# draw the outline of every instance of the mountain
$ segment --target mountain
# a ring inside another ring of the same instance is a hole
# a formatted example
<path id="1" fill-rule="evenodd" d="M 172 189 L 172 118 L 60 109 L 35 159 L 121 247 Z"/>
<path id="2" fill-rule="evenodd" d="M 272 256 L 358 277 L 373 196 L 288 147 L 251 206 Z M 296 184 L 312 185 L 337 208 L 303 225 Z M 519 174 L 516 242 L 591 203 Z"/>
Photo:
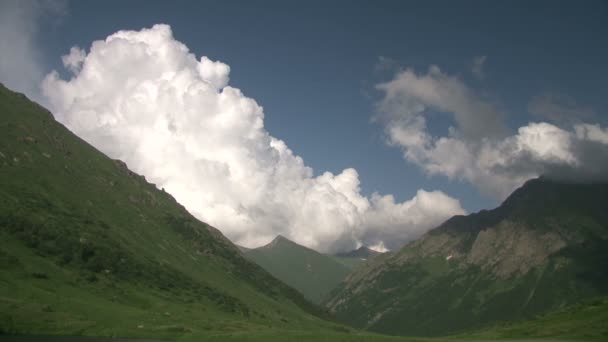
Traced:
<path id="1" fill-rule="evenodd" d="M 333 255 L 333 258 L 337 261 L 348 267 L 350 270 L 358 266 L 362 263 L 367 261 L 372 258 L 383 253 L 371 249 L 365 246 L 362 246 L 357 249 L 347 252 L 338 253 Z"/>
<path id="2" fill-rule="evenodd" d="M 585 299 L 608 294 L 608 184 L 570 184 L 540 178 L 529 181 L 513 193 L 496 209 L 465 216 L 455 216 L 397 252 L 378 256 L 355 270 L 331 295 L 325 304 L 341 320 L 357 327 L 390 334 L 423 335 L 442 335 L 483 327 L 497 322 L 527 319 Z"/>
<path id="3" fill-rule="evenodd" d="M 307 298 L 314 302 L 318 303 L 350 273 L 350 269 L 327 255 L 321 254 L 313 250 L 297 244 L 280 235 L 267 245 L 244 252 L 247 257 L 261 266 L 277 278 L 301 292 Z"/>
<path id="4" fill-rule="evenodd" d="M 196 219 L 169 195 L 130 170 L 124 163 L 107 157 L 60 125 L 47 110 L 0 85 L 0 334 L 62 334 L 166 338 L 173 339 L 186 335 L 239 331 L 243 332 L 273 329 L 344 332 L 349 330 L 326 320 L 326 313 L 308 301 L 295 290 L 277 280 L 260 267 L 243 257 L 240 251 L 216 229 Z"/>
<path id="5" fill-rule="evenodd" d="M 235 245 L 242 253 L 245 253 L 251 250 L 251 248 L 243 247 L 245 246 Z"/>

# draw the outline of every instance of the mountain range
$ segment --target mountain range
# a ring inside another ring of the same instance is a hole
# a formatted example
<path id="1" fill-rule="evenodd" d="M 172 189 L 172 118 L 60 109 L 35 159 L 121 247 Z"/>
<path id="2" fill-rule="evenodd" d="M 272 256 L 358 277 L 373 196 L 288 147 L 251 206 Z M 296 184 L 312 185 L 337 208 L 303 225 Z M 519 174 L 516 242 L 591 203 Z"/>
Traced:
<path id="1" fill-rule="evenodd" d="M 456 216 L 398 250 L 380 254 L 366 247 L 335 255 L 322 254 L 279 236 L 267 246 L 252 249 L 234 246 L 218 229 L 196 219 L 169 194 L 130 170 L 124 162 L 111 159 L 67 130 L 44 108 L 0 84 L 0 334 L 115 336 L 193 341 L 204 339 L 266 341 L 270 340 L 333 341 L 412 341 L 418 339 L 390 337 L 376 334 L 419 336 L 453 335 L 448 340 L 460 340 L 544 336 L 608 337 L 605 321 L 608 315 L 608 185 L 565 182 L 542 177 L 527 182 L 495 209 L 464 216 Z"/>

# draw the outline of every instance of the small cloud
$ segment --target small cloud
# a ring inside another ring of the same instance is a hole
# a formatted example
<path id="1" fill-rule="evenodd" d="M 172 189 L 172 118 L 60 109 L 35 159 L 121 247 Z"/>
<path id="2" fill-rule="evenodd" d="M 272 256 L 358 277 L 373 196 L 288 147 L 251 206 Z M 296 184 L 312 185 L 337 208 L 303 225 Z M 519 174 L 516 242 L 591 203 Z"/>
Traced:
<path id="1" fill-rule="evenodd" d="M 472 69 L 471 68 L 472 73 L 478 80 L 482 80 L 485 78 L 485 74 L 483 68 L 485 63 L 487 59 L 487 56 L 483 55 L 481 56 L 477 56 L 473 58 Z"/>
<path id="2" fill-rule="evenodd" d="M 384 253 L 389 252 L 389 250 L 381 240 L 380 242 L 374 245 L 367 247 L 370 249 L 377 252 Z"/>
<path id="3" fill-rule="evenodd" d="M 551 93 L 544 93 L 544 94 L 533 97 L 528 104 L 528 111 L 533 115 L 550 121 L 557 124 L 572 124 L 579 123 L 591 120 L 595 118 L 597 114 L 592 108 L 579 106 L 573 98 L 567 95 Z"/>
<path id="4" fill-rule="evenodd" d="M 70 54 L 62 56 L 62 61 L 65 67 L 73 73 L 75 74 L 79 73 L 86 56 L 86 52 L 78 47 L 76 45 L 70 49 Z"/>
<path id="5" fill-rule="evenodd" d="M 377 62 L 374 67 L 374 71 L 379 73 L 386 72 L 394 72 L 400 68 L 399 64 L 395 59 L 388 57 L 383 56 L 379 56 Z"/>

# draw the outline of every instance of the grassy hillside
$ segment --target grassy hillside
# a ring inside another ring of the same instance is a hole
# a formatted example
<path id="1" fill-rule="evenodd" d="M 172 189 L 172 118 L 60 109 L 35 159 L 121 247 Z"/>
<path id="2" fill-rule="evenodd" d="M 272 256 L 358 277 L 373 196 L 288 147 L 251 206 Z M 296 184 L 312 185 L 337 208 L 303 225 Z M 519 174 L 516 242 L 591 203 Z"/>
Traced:
<path id="1" fill-rule="evenodd" d="M 602 341 L 608 340 L 608 298 L 598 298 L 560 309 L 559 309 L 531 320 L 512 323 L 505 323 L 498 325 L 492 326 L 482 330 L 456 336 L 453 338 L 464 340 L 493 339 L 519 339 L 544 338 L 558 336 L 564 339 L 570 338 L 574 339 L 578 338 L 583 339 Z"/>
<path id="2" fill-rule="evenodd" d="M 297 244 L 281 236 L 277 236 L 272 242 L 265 246 L 246 251 L 245 255 L 279 279 L 298 290 L 306 297 L 313 301 L 318 303 L 350 273 L 350 269 L 332 258 Z"/>
<path id="3" fill-rule="evenodd" d="M 168 194 L 147 182 L 145 178 L 130 171 L 124 163 L 110 159 L 74 135 L 54 120 L 50 112 L 0 85 L 0 333 L 146 336 L 160 338 L 214 332 L 244 331 L 271 327 L 275 329 L 344 329 L 321 319 L 325 313 L 303 298 L 298 292 L 278 281 L 260 267 L 242 257 L 241 253 L 217 230 L 195 219 Z"/>
<path id="4" fill-rule="evenodd" d="M 411 335 L 444 335 L 483 327 L 498 322 L 530 319 L 542 314 L 585 299 L 608 294 L 608 184 L 564 184 L 540 178 L 529 182 L 510 196 L 499 208 L 467 216 L 455 217 L 394 254 L 380 256 L 359 268 L 345 280 L 342 286 L 334 291 L 327 305 L 341 319 L 357 327 L 385 333 Z"/>

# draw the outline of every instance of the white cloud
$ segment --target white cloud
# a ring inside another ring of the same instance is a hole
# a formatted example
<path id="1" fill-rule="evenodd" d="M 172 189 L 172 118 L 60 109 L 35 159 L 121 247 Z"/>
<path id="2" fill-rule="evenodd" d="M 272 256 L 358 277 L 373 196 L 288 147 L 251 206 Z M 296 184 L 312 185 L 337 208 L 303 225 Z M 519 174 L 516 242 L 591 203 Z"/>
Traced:
<path id="1" fill-rule="evenodd" d="M 575 126 L 576 137 L 581 140 L 587 140 L 596 142 L 608 145 L 608 128 L 606 129 L 601 128 L 598 124 L 579 124 Z"/>
<path id="2" fill-rule="evenodd" d="M 459 79 L 441 72 L 438 67 L 432 66 L 426 74 L 419 75 L 410 69 L 397 73 L 394 80 L 376 86 L 384 95 L 378 106 L 379 113 L 376 119 L 384 124 L 389 143 L 402 148 L 405 159 L 419 166 L 431 175 L 444 175 L 451 179 L 465 180 L 475 185 L 486 194 L 502 199 L 527 179 L 541 175 L 564 177 L 574 180 L 602 179 L 608 170 L 608 158 L 607 131 L 598 125 L 577 124 L 569 131 L 548 123 L 531 123 L 518 129 L 517 134 L 509 133 L 503 122 L 503 114 L 494 103 L 481 97 Z M 445 136 L 433 136 L 427 128 L 427 117 L 435 113 L 450 115 L 455 124 Z"/>
<path id="3" fill-rule="evenodd" d="M 76 74 L 79 72 L 86 56 L 86 52 L 80 48 L 75 46 L 70 49 L 70 54 L 62 56 L 62 61 L 64 66 L 73 73 Z"/>
<path id="4" fill-rule="evenodd" d="M 0 4 L 0 49 L 1 53 L 0 64 L 0 81 L 10 88 L 26 94 L 35 101 L 41 102 L 39 85 L 44 76 L 44 71 L 41 60 L 42 56 L 37 46 L 38 44 L 36 37 L 41 24 L 48 16 L 61 17 L 65 12 L 65 1 L 57 0 L 34 1 L 2 0 Z"/>
<path id="5" fill-rule="evenodd" d="M 430 109 L 452 115 L 459 128 L 457 133 L 467 140 L 476 140 L 486 136 L 502 136 L 507 132 L 502 120 L 503 115 L 496 105 L 476 94 L 457 78 L 443 73 L 438 67 L 433 65 L 429 69 L 427 75 L 417 75 L 410 69 L 397 73 L 392 81 L 378 85 L 378 89 L 384 92 L 385 97 L 380 104 L 380 110 L 384 113 L 392 116 L 408 126 L 413 123 L 417 131 L 426 126 L 425 116 Z"/>
<path id="6" fill-rule="evenodd" d="M 485 74 L 483 68 L 485 63 L 487 59 L 487 56 L 483 55 L 481 56 L 477 56 L 473 59 L 472 68 L 471 70 L 473 74 L 477 79 L 482 80 L 485 78 Z"/>
<path id="7" fill-rule="evenodd" d="M 88 54 L 73 48 L 63 62 L 75 75 L 69 80 L 62 80 L 56 72 L 49 74 L 42 85 L 57 119 L 77 134 L 110 156 L 124 161 L 133 169 L 169 192 L 196 216 L 220 229 L 235 242 L 247 246 L 258 246 L 281 234 L 307 246 L 324 251 L 346 250 L 362 244 L 386 245 L 394 248 L 432 228 L 451 216 L 464 213 L 458 201 L 440 192 L 419 191 L 414 198 L 403 203 L 396 203 L 392 196 L 375 195 L 370 199 L 361 194 L 356 169 L 346 169 L 337 175 L 327 172 L 315 177 L 312 170 L 280 140 L 273 137 L 265 130 L 263 109 L 254 100 L 243 95 L 240 90 L 228 85 L 230 68 L 226 64 L 203 57 L 198 60 L 185 45 L 174 39 L 169 25 L 158 25 L 139 31 L 121 31 L 93 43 Z"/>
<path id="8" fill-rule="evenodd" d="M 434 227 L 440 225 L 446 218 L 458 214 L 464 214 L 458 200 L 454 199 L 439 191 L 428 192 L 420 189 L 414 198 L 402 203 L 396 203 L 393 195 L 385 195 L 373 194 L 371 199 L 372 207 L 363 218 L 365 230 L 362 235 L 367 244 L 377 250 L 382 251 L 398 249 L 403 243 L 402 231 L 409 231 L 408 241 L 414 239 L 428 231 L 428 227 Z"/>

